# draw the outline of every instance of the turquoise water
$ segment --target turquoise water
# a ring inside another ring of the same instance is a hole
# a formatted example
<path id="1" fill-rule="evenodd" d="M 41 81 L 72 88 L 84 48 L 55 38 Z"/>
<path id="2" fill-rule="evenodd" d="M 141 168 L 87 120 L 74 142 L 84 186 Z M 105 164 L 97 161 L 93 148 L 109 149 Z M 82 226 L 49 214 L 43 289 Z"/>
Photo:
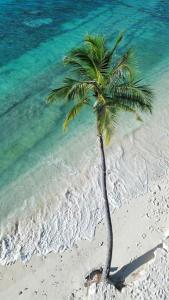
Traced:
<path id="1" fill-rule="evenodd" d="M 67 110 L 60 104 L 56 104 L 50 107 L 46 105 L 45 100 L 51 88 L 56 86 L 62 79 L 65 73 L 61 61 L 67 51 L 80 43 L 85 33 L 105 33 L 110 44 L 117 33 L 126 30 L 126 37 L 122 47 L 134 46 L 141 72 L 140 76 L 150 79 L 150 74 L 154 68 L 169 57 L 169 38 L 168 34 L 169 18 L 169 2 L 164 0 L 138 1 L 131 0 L 119 1 L 100 0 L 87 1 L 72 0 L 48 1 L 26 1 L 16 0 L 10 1 L 0 0 L 0 7 L 0 97 L 0 187 L 2 192 L 6 187 L 11 194 L 7 201 L 3 195 L 0 200 L 1 207 L 0 216 L 1 220 L 8 215 L 13 208 L 21 205 L 24 200 L 20 195 L 12 197 L 12 187 L 25 174 L 41 163 L 48 154 L 56 151 L 58 146 L 64 147 L 65 142 L 74 136 L 79 125 L 89 123 L 87 113 L 73 125 L 72 131 L 65 135 L 62 131 L 62 122 Z M 38 177 L 36 184 L 42 180 Z"/>

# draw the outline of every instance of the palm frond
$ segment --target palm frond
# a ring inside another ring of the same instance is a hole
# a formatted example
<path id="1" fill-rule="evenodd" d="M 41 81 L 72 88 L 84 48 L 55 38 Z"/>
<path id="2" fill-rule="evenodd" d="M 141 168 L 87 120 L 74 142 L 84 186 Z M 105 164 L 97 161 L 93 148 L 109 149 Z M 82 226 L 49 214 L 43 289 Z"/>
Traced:
<path id="1" fill-rule="evenodd" d="M 125 33 L 120 33 L 116 39 L 113 47 L 111 50 L 106 49 L 106 48 L 105 46 L 104 52 L 104 56 L 102 58 L 101 65 L 100 63 L 100 68 L 102 72 L 103 73 L 107 72 L 107 71 L 110 67 L 113 57 L 113 56 L 121 42 L 123 38 L 124 34 Z"/>
<path id="2" fill-rule="evenodd" d="M 124 32 L 121 32 L 117 37 L 115 40 L 114 46 L 113 47 L 110 51 L 111 56 L 113 56 L 113 55 L 117 49 L 121 42 L 124 36 Z"/>
<path id="3" fill-rule="evenodd" d="M 118 109 L 114 107 L 110 107 L 108 108 L 109 114 L 109 123 L 107 124 L 106 125 L 103 133 L 104 135 L 106 145 L 108 145 L 110 142 L 111 137 L 114 133 L 117 126 Z"/>
<path id="4" fill-rule="evenodd" d="M 68 101 L 77 99 L 78 98 L 84 98 L 86 96 L 89 91 L 93 89 L 93 84 L 91 82 L 85 81 L 81 81 L 70 78 L 66 78 L 64 81 L 65 85 L 69 86 L 69 89 L 66 96 Z"/>
<path id="5" fill-rule="evenodd" d="M 107 73 L 111 63 L 114 52 L 115 54 L 116 49 L 120 43 L 123 37 L 123 36 L 122 32 L 117 38 L 113 47 L 111 50 L 108 50 L 105 39 L 102 35 L 87 35 L 85 39 L 85 42 L 90 46 L 89 49 L 90 53 L 95 65 L 101 74 L 103 74 Z"/>
<path id="6" fill-rule="evenodd" d="M 97 126 L 99 134 L 101 134 L 102 135 L 105 128 L 105 123 L 107 123 L 108 119 L 107 110 L 106 112 L 106 108 L 103 104 L 101 107 L 101 104 L 99 108 L 98 106 L 96 113 L 97 117 Z"/>
<path id="7" fill-rule="evenodd" d="M 67 100 L 69 101 L 77 99 L 84 98 L 90 90 L 92 90 L 94 86 L 94 82 L 90 81 L 79 81 L 75 79 L 71 78 L 65 78 L 63 82 L 64 84 L 62 87 L 52 90 L 49 95 L 46 102 L 51 103 L 58 100 Z"/>
<path id="8" fill-rule="evenodd" d="M 70 58 L 78 60 L 78 62 L 79 62 L 83 65 L 87 65 L 93 68 L 95 68 L 96 67 L 92 58 L 90 54 L 90 53 L 87 48 L 83 46 L 84 47 L 77 48 L 73 50 L 69 53 L 68 58 L 70 57 Z M 67 63 L 66 57 L 65 59 L 65 63 Z"/>
<path id="9" fill-rule="evenodd" d="M 66 98 L 67 96 L 68 91 L 69 93 L 70 87 L 69 85 L 65 85 L 61 87 L 53 90 L 51 91 L 47 99 L 47 102 L 50 103 L 51 103 L 58 100 L 62 100 Z"/>
<path id="10" fill-rule="evenodd" d="M 110 72 L 111 78 L 111 80 L 119 79 L 128 78 L 131 80 L 134 78 L 136 69 L 136 63 L 133 50 L 131 48 L 127 50 L 119 60 L 113 67 Z"/>
<path id="11" fill-rule="evenodd" d="M 102 75 L 103 72 L 103 74 L 107 72 L 110 66 L 112 59 L 113 56 L 116 50 L 123 38 L 124 34 L 125 33 L 120 33 L 115 41 L 113 48 L 110 50 L 106 47 L 106 43 L 105 39 L 101 34 L 100 36 L 96 35 L 87 35 L 85 39 L 85 42 L 92 46 L 91 47 L 90 49 L 93 59 L 93 60 L 96 66 Z"/>
<path id="12" fill-rule="evenodd" d="M 82 100 L 80 101 L 72 107 L 72 108 L 68 113 L 65 120 L 64 119 L 63 127 L 65 131 L 67 129 L 70 122 L 75 119 L 75 118 L 79 113 L 86 103 L 87 103 L 86 100 Z"/>
<path id="13" fill-rule="evenodd" d="M 106 127 L 108 128 L 105 128 L 104 133 L 105 140 L 105 144 L 108 145 L 110 142 L 112 134 L 112 131 L 110 127 Z"/>
<path id="14" fill-rule="evenodd" d="M 83 47 L 82 47 L 71 51 L 67 57 L 65 57 L 64 62 L 65 64 L 70 66 L 77 75 L 79 74 L 87 79 L 97 79 L 99 70 L 97 68 L 92 56 L 90 52 L 87 48 Z"/>
<path id="15" fill-rule="evenodd" d="M 134 82 L 135 81 L 124 83 L 120 85 L 114 85 L 112 88 L 111 92 L 112 98 L 112 102 L 116 100 L 118 102 L 122 104 L 127 105 L 132 109 L 138 109 L 138 110 L 152 113 L 152 105 L 153 93 L 151 89 L 146 85 L 142 85 L 138 84 L 138 81 Z"/>
<path id="16" fill-rule="evenodd" d="M 75 72 L 77 74 L 82 75 L 86 75 L 89 68 L 90 72 L 91 71 L 89 67 L 88 67 L 82 62 L 77 59 L 78 58 L 72 57 L 68 55 L 68 57 L 67 55 L 64 59 L 64 64 L 69 66 L 70 68 L 71 66 L 71 70 Z"/>
<path id="17" fill-rule="evenodd" d="M 90 52 L 92 56 L 92 57 L 96 63 L 102 60 L 106 51 L 105 40 L 104 36 L 100 35 L 87 35 L 85 38 L 85 43 L 87 43 L 90 47 Z"/>
<path id="18" fill-rule="evenodd" d="M 110 141 L 111 135 L 112 135 L 117 124 L 116 120 L 117 118 L 117 112 L 116 108 L 112 107 L 108 107 L 104 104 L 98 107 L 96 111 L 97 117 L 97 126 L 99 134 L 103 135 L 105 137 L 105 141 L 107 145 Z"/>
<path id="19" fill-rule="evenodd" d="M 132 107 L 123 101 L 122 102 L 117 99 L 118 100 L 114 100 L 112 105 L 112 101 L 106 103 L 106 107 L 114 109 L 117 111 L 124 111 L 132 113 L 136 116 L 136 120 L 141 122 L 143 121 L 137 110 L 132 108 Z"/>

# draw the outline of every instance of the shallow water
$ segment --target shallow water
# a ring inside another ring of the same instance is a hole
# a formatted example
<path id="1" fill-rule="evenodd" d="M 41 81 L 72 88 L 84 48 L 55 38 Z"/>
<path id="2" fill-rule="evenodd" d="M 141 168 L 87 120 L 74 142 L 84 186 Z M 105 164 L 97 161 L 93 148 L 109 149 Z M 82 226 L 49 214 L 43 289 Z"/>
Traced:
<path id="1" fill-rule="evenodd" d="M 72 129 L 68 134 L 64 135 L 62 131 L 62 122 L 67 109 L 60 104 L 56 104 L 50 107 L 46 105 L 45 100 L 50 89 L 60 83 L 65 73 L 61 62 L 63 57 L 68 50 L 80 43 L 85 33 L 105 33 L 110 44 L 117 33 L 126 30 L 126 37 L 123 43 L 123 48 L 130 46 L 134 47 L 140 67 L 140 76 L 151 82 L 155 77 L 154 70 L 169 61 L 169 39 L 168 35 L 169 15 L 169 2 L 157 0 L 149 1 L 136 1 L 132 0 L 120 1 L 105 0 L 81 1 L 77 0 L 43 1 L 8 1 L 0 0 L 0 7 L 0 92 L 0 191 L 0 222 L 4 221 L 10 214 L 18 211 L 22 214 L 25 207 L 41 206 L 43 201 L 49 193 L 48 188 L 48 183 L 52 177 L 50 172 L 44 173 L 43 164 L 57 158 L 57 151 L 59 151 L 59 164 L 69 165 L 69 153 L 65 154 L 68 162 L 64 162 L 65 157 L 62 152 L 68 152 L 65 146 L 68 142 L 73 143 L 80 130 L 87 128 L 93 121 L 92 116 L 87 112 L 73 124 Z M 45 191 L 43 196 L 37 196 L 41 191 L 42 185 Z M 37 173 L 33 171 L 38 168 L 42 170 Z M 74 153 L 79 152 L 74 145 Z M 55 158 L 52 157 L 55 152 Z"/>

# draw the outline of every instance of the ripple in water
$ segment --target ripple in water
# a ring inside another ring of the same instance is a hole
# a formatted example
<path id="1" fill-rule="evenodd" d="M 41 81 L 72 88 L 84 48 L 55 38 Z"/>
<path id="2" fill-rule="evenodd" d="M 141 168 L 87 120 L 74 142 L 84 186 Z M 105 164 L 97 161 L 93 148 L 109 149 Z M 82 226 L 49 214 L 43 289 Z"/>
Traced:
<path id="1" fill-rule="evenodd" d="M 25 25 L 32 28 L 38 28 L 44 25 L 48 25 L 52 23 L 54 21 L 50 18 L 40 18 L 36 19 L 25 21 L 24 22 Z"/>

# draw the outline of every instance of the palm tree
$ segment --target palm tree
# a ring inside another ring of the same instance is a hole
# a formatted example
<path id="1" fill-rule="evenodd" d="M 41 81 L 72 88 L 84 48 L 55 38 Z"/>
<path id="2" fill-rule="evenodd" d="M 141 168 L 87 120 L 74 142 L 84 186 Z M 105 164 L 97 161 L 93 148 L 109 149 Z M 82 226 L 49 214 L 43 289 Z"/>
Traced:
<path id="1" fill-rule="evenodd" d="M 52 90 L 48 97 L 48 102 L 50 103 L 56 100 L 66 100 L 66 103 L 72 102 L 73 104 L 64 121 L 63 126 L 65 130 L 71 121 L 85 108 L 91 109 L 96 118 L 97 133 L 99 141 L 101 154 L 102 174 L 102 188 L 105 207 L 105 219 L 107 227 L 107 252 L 102 274 L 102 280 L 106 282 L 109 277 L 112 257 L 113 243 L 113 232 L 107 191 L 106 174 L 106 164 L 104 146 L 109 143 L 117 123 L 117 118 L 120 111 L 126 111 L 134 113 L 137 119 L 142 120 L 137 112 L 152 112 L 152 91 L 147 85 L 143 85 L 140 80 L 135 80 L 134 63 L 134 57 L 131 49 L 129 49 L 122 54 L 117 56 L 117 49 L 123 38 L 124 34 L 122 32 L 116 39 L 113 47 L 109 49 L 103 35 L 87 35 L 84 39 L 84 44 L 78 48 L 74 49 L 65 57 L 64 61 L 65 65 L 69 67 L 71 77 L 66 77 L 63 82 L 62 86 Z"/>

